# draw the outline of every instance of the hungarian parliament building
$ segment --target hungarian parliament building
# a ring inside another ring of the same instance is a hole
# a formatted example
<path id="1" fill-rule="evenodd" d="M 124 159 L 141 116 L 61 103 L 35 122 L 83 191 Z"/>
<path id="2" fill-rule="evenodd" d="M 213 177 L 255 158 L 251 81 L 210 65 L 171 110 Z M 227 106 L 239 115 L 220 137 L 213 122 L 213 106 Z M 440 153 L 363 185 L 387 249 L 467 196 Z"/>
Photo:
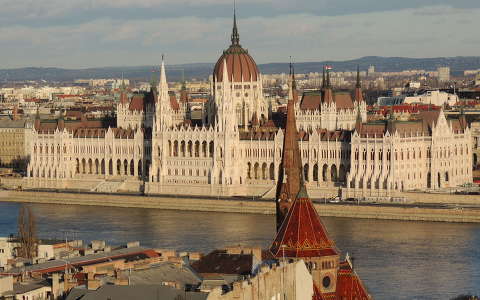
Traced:
<path id="1" fill-rule="evenodd" d="M 24 185 L 34 188 L 85 189 L 96 192 L 143 192 L 147 194 L 164 194 L 218 196 L 234 196 L 241 195 L 275 197 L 275 184 L 281 169 L 285 117 L 273 119 L 271 109 L 263 94 L 262 77 L 253 58 L 241 44 L 235 20 L 230 44 L 218 60 L 213 71 L 210 97 L 204 106 L 203 121 L 195 126 L 188 117 L 186 100 L 169 91 L 163 60 L 161 66 L 159 83 L 148 92 L 130 95 L 123 89 L 117 107 L 117 127 L 107 127 L 99 121 L 84 118 L 78 121 L 65 120 L 62 116 L 55 122 L 43 121 L 37 116 L 30 148 L 30 160 Z M 389 197 L 398 192 L 413 190 L 433 190 L 472 183 L 471 131 L 464 119 L 447 119 L 442 110 L 422 111 L 418 120 L 408 121 L 397 120 L 392 117 L 379 121 L 367 122 L 367 106 L 363 98 L 359 75 L 355 90 L 347 93 L 333 90 L 327 70 L 321 90 L 299 94 L 294 79 L 290 80 L 289 96 L 294 102 L 304 179 L 311 197 L 329 194 L 345 197 Z"/>

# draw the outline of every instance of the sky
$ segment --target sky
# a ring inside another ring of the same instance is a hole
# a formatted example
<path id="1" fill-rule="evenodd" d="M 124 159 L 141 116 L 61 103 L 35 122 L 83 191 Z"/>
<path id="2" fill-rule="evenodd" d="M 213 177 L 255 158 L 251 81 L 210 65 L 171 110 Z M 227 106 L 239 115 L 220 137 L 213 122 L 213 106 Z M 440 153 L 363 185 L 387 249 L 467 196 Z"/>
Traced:
<path id="1" fill-rule="evenodd" d="M 41 67 L 85 68 L 90 67 L 155 65 L 160 63 L 162 52 L 168 64 L 207 62 L 214 63 L 229 44 L 232 25 L 233 0 L 0 0 L 0 69 L 35 66 Z M 480 0 L 237 0 L 237 17 L 241 43 L 258 63 L 287 62 L 291 55 L 296 62 L 354 59 L 365 56 L 435 57 L 442 56 L 480 56 L 480 33 Z"/>

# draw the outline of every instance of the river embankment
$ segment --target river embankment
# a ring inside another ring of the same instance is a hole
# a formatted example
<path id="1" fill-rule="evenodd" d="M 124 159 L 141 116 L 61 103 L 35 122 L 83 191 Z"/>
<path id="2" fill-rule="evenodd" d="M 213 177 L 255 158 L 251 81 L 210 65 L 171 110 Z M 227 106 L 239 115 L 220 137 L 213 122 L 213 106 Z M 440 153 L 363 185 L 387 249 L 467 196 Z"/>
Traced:
<path id="1" fill-rule="evenodd" d="M 151 196 L 133 195 L 72 193 L 66 192 L 16 191 L 5 190 L 0 192 L 0 201 L 8 202 L 71 205 L 103 206 L 110 207 L 143 208 L 170 210 L 240 213 L 257 214 L 275 214 L 275 204 L 273 200 L 259 200 L 228 198 L 214 198 L 170 196 Z M 457 222 L 474 223 L 480 223 L 480 209 L 473 209 L 457 207 L 426 207 L 410 205 L 365 205 L 316 203 L 315 207 L 321 216 L 373 219 L 416 221 Z"/>

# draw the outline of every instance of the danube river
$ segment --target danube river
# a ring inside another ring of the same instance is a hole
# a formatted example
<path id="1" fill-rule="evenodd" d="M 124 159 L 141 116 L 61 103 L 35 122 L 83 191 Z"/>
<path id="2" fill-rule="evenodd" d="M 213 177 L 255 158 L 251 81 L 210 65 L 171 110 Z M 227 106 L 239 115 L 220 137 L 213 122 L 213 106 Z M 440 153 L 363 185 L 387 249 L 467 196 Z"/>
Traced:
<path id="1" fill-rule="evenodd" d="M 480 224 L 461 224 L 370 220 L 339 218 L 323 218 L 330 235 L 344 255 L 348 251 L 355 259 L 355 268 L 375 299 L 448 299 L 463 293 L 480 294 Z M 143 209 L 76 206 L 63 206 L 32 204 L 30 206 L 37 217 L 39 235 L 43 237 L 64 239 L 66 233 L 69 239 L 73 238 L 86 240 L 103 239 L 114 244 L 119 244 L 138 240 L 145 246 L 207 252 L 216 248 L 238 244 L 268 247 L 274 236 L 274 217 L 263 215 L 248 215 L 225 213 L 186 212 Z M 16 220 L 19 204 L 0 202 L 0 236 L 5 236 L 16 231 Z"/>

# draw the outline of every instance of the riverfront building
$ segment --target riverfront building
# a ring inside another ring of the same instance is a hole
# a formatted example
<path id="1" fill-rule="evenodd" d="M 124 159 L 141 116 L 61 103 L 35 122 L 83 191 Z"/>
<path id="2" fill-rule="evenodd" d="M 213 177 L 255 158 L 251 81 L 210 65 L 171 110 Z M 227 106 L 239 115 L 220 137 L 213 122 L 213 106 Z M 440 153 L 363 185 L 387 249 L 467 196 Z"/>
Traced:
<path id="1" fill-rule="evenodd" d="M 274 196 L 282 160 L 285 118 L 281 112 L 272 112 L 263 94 L 262 77 L 252 56 L 241 45 L 235 18 L 230 46 L 223 53 L 214 67 L 210 98 L 204 106 L 203 119 L 200 125 L 194 125 L 189 116 L 186 95 L 170 93 L 163 61 L 161 67 L 160 81 L 147 92 L 130 95 L 123 89 L 117 109 L 117 127 L 106 127 L 102 122 L 85 118 L 78 121 L 65 120 L 62 116 L 56 121 L 43 121 L 37 116 L 29 150 L 30 161 L 26 178 L 17 184 L 27 188 L 72 188 L 99 192 L 140 191 L 151 194 L 187 194 L 216 196 L 251 195 Z M 298 136 L 305 186 L 313 197 L 328 194 L 337 195 L 340 189 L 344 196 L 389 196 L 398 191 L 413 189 L 436 189 L 461 185 L 472 181 L 471 131 L 463 120 L 448 120 L 442 111 L 429 112 L 417 120 L 409 121 L 390 120 L 366 123 L 366 103 L 363 99 L 359 75 L 355 90 L 351 93 L 333 91 L 327 71 L 321 91 L 300 94 L 292 82 L 290 91 L 298 121 Z"/>

